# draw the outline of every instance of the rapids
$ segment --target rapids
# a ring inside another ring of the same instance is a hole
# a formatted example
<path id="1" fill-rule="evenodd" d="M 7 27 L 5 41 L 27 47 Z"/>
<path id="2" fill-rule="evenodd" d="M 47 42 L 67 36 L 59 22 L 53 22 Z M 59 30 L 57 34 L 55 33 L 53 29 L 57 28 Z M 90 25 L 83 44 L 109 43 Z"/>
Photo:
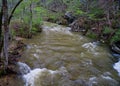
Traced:
<path id="1" fill-rule="evenodd" d="M 73 33 L 69 31 L 71 29 L 68 27 L 46 22 L 42 25 L 44 31 L 31 39 L 26 40 L 25 43 L 27 44 L 27 48 L 24 52 L 24 54 L 22 58 L 31 68 L 31 70 L 28 66 L 29 72 L 22 75 L 23 79 L 25 83 L 24 85 L 27 86 L 120 86 L 120 76 L 119 78 L 117 71 L 113 69 L 119 69 L 117 68 L 120 64 L 113 64 L 112 60 L 110 58 L 111 56 L 106 47 L 103 47 L 98 44 L 100 43 L 90 41 L 92 40 L 83 36 L 78 33 Z"/>

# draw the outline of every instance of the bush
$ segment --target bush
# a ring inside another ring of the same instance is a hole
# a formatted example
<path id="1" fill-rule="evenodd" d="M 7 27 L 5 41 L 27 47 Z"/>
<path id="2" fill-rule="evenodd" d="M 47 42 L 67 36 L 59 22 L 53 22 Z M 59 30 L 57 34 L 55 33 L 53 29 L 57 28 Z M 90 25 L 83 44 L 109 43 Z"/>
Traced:
<path id="1" fill-rule="evenodd" d="M 94 33 L 91 32 L 87 34 L 87 37 L 94 39 L 98 38 L 96 37 L 98 36 Z"/>
<path id="2" fill-rule="evenodd" d="M 106 26 L 105 25 L 103 33 L 106 34 L 111 33 L 113 30 L 110 28 Z"/>
<path id="3" fill-rule="evenodd" d="M 99 19 L 104 18 L 105 15 L 103 10 L 99 8 L 94 8 L 92 9 L 91 9 L 90 13 L 88 15 L 89 17 L 95 19 Z"/>
<path id="4" fill-rule="evenodd" d="M 10 25 L 11 31 L 11 35 L 14 36 L 27 37 L 29 33 L 29 25 L 26 23 L 20 20 L 13 20 Z"/>
<path id="5" fill-rule="evenodd" d="M 116 32 L 114 36 L 112 37 L 111 42 L 113 42 L 120 41 L 120 27 Z"/>

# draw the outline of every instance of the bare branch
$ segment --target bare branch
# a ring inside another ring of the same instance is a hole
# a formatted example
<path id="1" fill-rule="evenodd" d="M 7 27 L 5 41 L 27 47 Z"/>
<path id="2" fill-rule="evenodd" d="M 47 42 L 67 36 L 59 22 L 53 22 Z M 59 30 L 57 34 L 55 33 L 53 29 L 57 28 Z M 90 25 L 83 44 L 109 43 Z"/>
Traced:
<path id="1" fill-rule="evenodd" d="M 16 9 L 20 4 L 23 0 L 19 0 L 18 2 L 13 9 L 9 17 L 8 22 L 10 25 L 11 18 L 12 18 L 14 13 Z"/>

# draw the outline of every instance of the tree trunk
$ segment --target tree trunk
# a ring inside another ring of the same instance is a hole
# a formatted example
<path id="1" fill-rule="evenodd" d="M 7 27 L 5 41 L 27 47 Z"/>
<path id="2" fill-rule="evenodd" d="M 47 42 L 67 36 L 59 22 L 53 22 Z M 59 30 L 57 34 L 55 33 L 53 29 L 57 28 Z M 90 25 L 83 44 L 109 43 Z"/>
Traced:
<path id="1" fill-rule="evenodd" d="M 31 33 L 32 25 L 33 21 L 32 23 L 33 14 L 32 7 L 32 2 L 31 0 L 30 9 L 30 25 L 29 36 Z"/>
<path id="2" fill-rule="evenodd" d="M 8 65 L 8 44 L 9 32 L 8 19 L 8 11 L 7 0 L 2 0 L 3 10 L 3 24 L 4 38 L 4 46 L 3 50 L 4 58 L 4 68 L 6 69 Z"/>
<path id="3" fill-rule="evenodd" d="M 110 12 L 109 11 L 105 14 L 107 14 L 107 18 L 106 16 L 108 24 L 111 29 L 111 25 L 110 16 Z"/>
<path id="4" fill-rule="evenodd" d="M 0 54 L 1 54 L 3 45 L 3 41 L 2 32 L 2 20 L 3 12 L 3 8 L 1 8 L 0 17 Z M 1 58 L 1 55 L 0 56 Z"/>
<path id="5" fill-rule="evenodd" d="M 2 6 L 0 14 L 0 45 L 1 43 L 0 48 L 0 54 L 2 50 L 2 45 L 3 47 L 3 53 L 4 57 L 3 55 L 4 59 L 4 71 L 7 69 L 8 65 L 8 55 L 9 57 L 8 53 L 8 49 L 9 35 L 9 26 L 12 16 L 14 13 L 16 9 L 23 0 L 19 0 L 18 2 L 13 9 L 9 17 L 8 16 L 8 4 L 7 0 L 2 0 Z M 2 32 L 4 34 L 2 38 Z M 3 39 L 4 37 L 4 41 Z"/>

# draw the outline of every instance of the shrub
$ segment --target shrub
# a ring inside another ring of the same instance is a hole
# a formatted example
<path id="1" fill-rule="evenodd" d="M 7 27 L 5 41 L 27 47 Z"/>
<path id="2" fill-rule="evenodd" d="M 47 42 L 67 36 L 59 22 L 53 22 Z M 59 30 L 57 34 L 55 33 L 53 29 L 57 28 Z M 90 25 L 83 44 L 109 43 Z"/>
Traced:
<path id="1" fill-rule="evenodd" d="M 94 39 L 98 38 L 96 37 L 98 36 L 94 33 L 91 32 L 87 34 L 87 37 Z"/>
<path id="2" fill-rule="evenodd" d="M 100 19 L 104 17 L 105 15 L 103 10 L 99 8 L 95 8 L 91 9 L 91 10 L 88 15 L 89 17 L 95 19 L 99 19 L 100 17 Z"/>
<path id="3" fill-rule="evenodd" d="M 113 30 L 110 28 L 106 26 L 105 25 L 103 33 L 106 34 L 111 33 Z"/>
<path id="4" fill-rule="evenodd" d="M 113 42 L 120 41 L 120 27 L 116 32 L 114 36 L 112 37 L 111 42 Z"/>

